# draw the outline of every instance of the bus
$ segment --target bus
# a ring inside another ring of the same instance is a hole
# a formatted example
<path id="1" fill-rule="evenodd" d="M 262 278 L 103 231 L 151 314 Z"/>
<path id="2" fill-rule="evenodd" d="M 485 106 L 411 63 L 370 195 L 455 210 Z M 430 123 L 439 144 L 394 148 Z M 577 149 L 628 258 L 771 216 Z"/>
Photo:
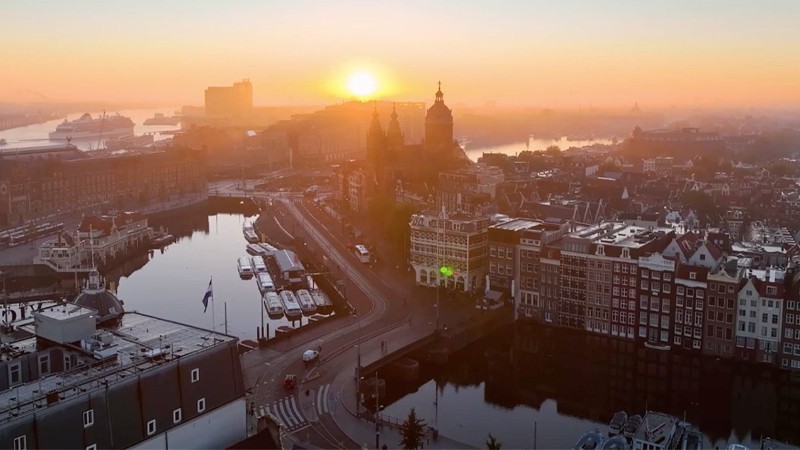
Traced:
<path id="1" fill-rule="evenodd" d="M 365 263 L 370 263 L 370 255 L 368 249 L 363 245 L 359 244 L 354 246 L 353 251 L 356 256 L 360 262 Z"/>

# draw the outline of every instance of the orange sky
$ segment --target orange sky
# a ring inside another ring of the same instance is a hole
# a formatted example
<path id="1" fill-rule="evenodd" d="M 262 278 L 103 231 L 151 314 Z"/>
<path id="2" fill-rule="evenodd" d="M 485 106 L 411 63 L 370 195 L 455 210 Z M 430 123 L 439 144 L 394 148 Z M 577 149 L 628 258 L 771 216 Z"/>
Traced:
<path id="1" fill-rule="evenodd" d="M 449 104 L 481 104 L 494 100 L 498 105 L 564 107 L 613 105 L 696 106 L 797 105 L 800 101 L 800 32 L 800 1 L 761 2 L 726 0 L 650 2 L 632 1 L 455 1 L 415 2 L 240 1 L 220 2 L 184 1 L 91 2 L 63 1 L 1 2 L 0 13 L 4 23 L 0 38 L 0 101 L 122 101 L 201 105 L 206 85 L 227 85 L 246 77 L 253 82 L 256 105 L 327 104 L 347 96 L 344 88 L 347 73 L 359 69 L 373 70 L 380 86 L 379 98 L 430 101 L 440 78 Z"/>

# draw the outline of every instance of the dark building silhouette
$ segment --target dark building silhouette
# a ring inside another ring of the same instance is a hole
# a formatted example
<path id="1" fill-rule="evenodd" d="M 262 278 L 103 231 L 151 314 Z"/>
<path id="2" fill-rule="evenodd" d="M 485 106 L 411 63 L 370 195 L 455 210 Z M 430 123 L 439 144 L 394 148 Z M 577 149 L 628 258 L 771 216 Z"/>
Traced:
<path id="1" fill-rule="evenodd" d="M 448 150 L 453 144 L 453 118 L 451 109 L 445 105 L 441 88 L 441 82 L 439 82 L 434 104 L 428 109 L 425 122 L 425 136 L 424 147 L 427 152 L 440 152 Z"/>

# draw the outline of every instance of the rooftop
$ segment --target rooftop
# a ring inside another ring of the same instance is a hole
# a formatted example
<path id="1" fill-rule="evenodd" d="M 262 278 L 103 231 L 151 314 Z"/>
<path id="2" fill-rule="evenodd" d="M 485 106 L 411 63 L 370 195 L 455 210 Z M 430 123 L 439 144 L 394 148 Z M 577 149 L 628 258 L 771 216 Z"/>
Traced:
<path id="1" fill-rule="evenodd" d="M 0 423 L 44 409 L 50 404 L 101 389 L 169 361 L 202 351 L 217 345 L 228 344 L 238 338 L 139 313 L 125 313 L 116 326 L 98 329 L 93 338 L 74 344 L 59 345 L 35 336 L 35 328 L 33 318 L 19 322 L 16 341 L 5 342 L 2 348 L 3 359 L 12 361 L 53 346 L 60 348 L 67 354 L 77 355 L 93 362 L 79 365 L 68 371 L 47 374 L 37 379 L 33 379 L 0 393 Z M 51 316 L 61 316 L 90 310 L 72 305 L 59 305 L 39 312 Z"/>

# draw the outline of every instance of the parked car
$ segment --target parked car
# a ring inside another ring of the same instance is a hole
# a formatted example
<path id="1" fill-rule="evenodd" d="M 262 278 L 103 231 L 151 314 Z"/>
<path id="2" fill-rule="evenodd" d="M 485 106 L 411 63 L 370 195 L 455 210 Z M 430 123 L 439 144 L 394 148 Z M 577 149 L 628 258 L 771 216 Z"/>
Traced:
<path id="1" fill-rule="evenodd" d="M 319 357 L 319 351 L 315 350 L 306 350 L 303 354 L 302 356 L 303 362 L 307 365 L 311 364 L 317 361 Z"/>

